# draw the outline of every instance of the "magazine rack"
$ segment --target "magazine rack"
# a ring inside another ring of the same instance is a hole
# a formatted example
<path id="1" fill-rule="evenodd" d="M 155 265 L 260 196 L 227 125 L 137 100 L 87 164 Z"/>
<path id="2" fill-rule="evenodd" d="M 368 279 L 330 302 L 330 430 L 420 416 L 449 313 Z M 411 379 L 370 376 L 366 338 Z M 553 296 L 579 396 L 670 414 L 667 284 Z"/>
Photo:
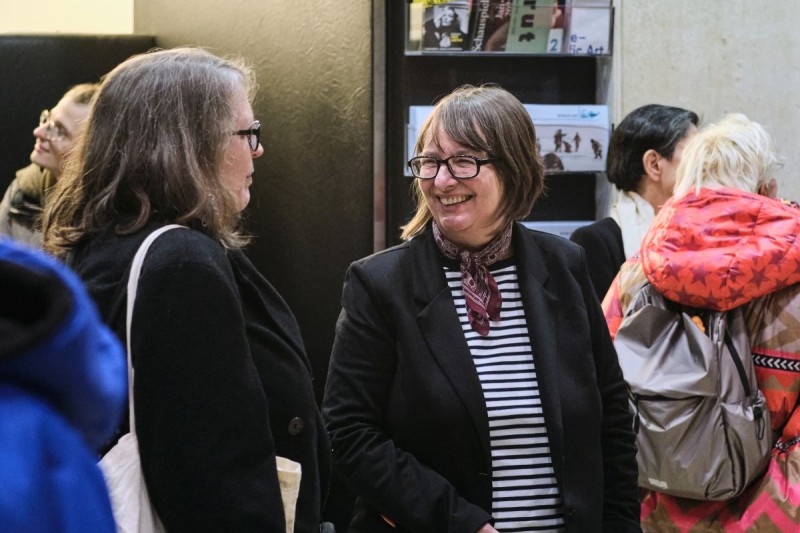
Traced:
<path id="1" fill-rule="evenodd" d="M 373 0 L 374 26 L 374 154 L 375 250 L 399 243 L 399 229 L 413 214 L 414 202 L 410 186 L 413 179 L 406 173 L 409 150 L 409 123 L 416 106 L 428 106 L 460 85 L 496 83 L 508 90 L 524 103 L 568 106 L 605 105 L 608 101 L 611 61 L 611 27 L 607 32 L 608 45 L 603 47 L 603 53 L 578 53 L 565 43 L 559 53 L 535 53 L 438 49 L 421 50 L 422 30 L 409 29 L 410 20 L 419 14 L 412 11 L 425 3 L 391 0 Z M 537 202 L 529 219 L 531 223 L 547 222 L 545 229 L 562 235 L 578 225 L 591 222 L 601 215 L 597 206 L 605 203 L 597 200 L 607 193 L 606 178 L 601 170 L 560 172 L 550 169 L 546 177 L 546 192 Z M 605 8 L 607 21 L 613 20 L 611 8 Z M 551 137 L 541 137 L 541 143 L 552 143 Z M 477 6 L 481 0 L 472 0 L 472 7 Z M 581 149 L 589 148 L 588 141 Z"/>
<path id="2" fill-rule="evenodd" d="M 593 55 L 602 56 L 611 55 L 613 10 L 609 0 L 538 0 L 534 2 L 519 0 L 421 0 L 408 2 L 405 20 L 405 55 L 439 54 Z"/>

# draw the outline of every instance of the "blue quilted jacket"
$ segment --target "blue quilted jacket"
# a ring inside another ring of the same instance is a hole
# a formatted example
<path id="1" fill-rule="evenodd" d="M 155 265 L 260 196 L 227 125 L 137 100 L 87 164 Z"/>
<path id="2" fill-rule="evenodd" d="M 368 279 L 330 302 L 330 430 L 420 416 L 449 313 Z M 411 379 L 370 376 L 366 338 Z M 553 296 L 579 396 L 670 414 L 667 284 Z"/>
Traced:
<path id="1" fill-rule="evenodd" d="M 42 253 L 26 249 L 0 238 L 0 532 L 114 532 L 115 528 L 105 484 L 97 464 L 96 452 L 114 433 L 125 411 L 126 395 L 126 362 L 124 350 L 110 331 L 101 323 L 93 304 L 75 275 Z"/>

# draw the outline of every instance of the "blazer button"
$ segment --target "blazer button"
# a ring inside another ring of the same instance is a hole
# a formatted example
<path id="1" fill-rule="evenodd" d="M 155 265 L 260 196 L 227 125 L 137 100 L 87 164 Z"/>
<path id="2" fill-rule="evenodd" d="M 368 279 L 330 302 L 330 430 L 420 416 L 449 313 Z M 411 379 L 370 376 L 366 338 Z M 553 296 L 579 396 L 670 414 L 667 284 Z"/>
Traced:
<path id="1" fill-rule="evenodd" d="M 303 431 L 304 427 L 304 423 L 301 417 L 295 417 L 289 422 L 288 431 L 291 436 L 295 436 L 299 434 Z"/>

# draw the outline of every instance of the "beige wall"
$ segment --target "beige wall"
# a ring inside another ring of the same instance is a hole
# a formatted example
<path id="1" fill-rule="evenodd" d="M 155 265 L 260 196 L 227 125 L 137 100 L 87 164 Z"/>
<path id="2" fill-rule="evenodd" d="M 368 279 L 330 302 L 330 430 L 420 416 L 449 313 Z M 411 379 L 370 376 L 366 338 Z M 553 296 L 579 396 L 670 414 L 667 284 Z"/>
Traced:
<path id="1" fill-rule="evenodd" d="M 778 174 L 779 195 L 800 201 L 800 157 L 794 135 L 800 130 L 800 100 L 797 96 L 800 80 L 800 2 L 793 0 L 615 0 L 617 22 L 615 30 L 614 101 L 615 122 L 637 107 L 649 103 L 671 104 L 692 109 L 700 115 L 704 124 L 716 121 L 724 112 L 742 112 L 763 125 L 774 137 L 785 166 Z"/>
<path id="2" fill-rule="evenodd" d="M 0 33 L 34 33 L 129 34 L 133 32 L 133 0 L 38 0 L 34 1 L 0 0 Z"/>

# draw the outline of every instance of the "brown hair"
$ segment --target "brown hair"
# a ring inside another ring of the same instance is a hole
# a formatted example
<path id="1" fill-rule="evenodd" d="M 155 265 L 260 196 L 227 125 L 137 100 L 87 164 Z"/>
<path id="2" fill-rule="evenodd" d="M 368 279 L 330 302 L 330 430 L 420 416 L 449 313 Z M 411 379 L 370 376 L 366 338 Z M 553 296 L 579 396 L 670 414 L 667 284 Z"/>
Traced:
<path id="1" fill-rule="evenodd" d="M 445 134 L 457 143 L 477 151 L 486 152 L 490 157 L 499 159 L 492 164 L 503 187 L 503 197 L 498 217 L 509 221 L 524 219 L 530 212 L 534 203 L 544 188 L 544 169 L 536 148 L 536 138 L 535 129 L 528 113 L 518 99 L 504 89 L 496 85 L 471 86 L 465 84 L 437 102 L 431 115 L 421 128 L 416 143 L 415 151 L 418 155 L 430 141 L 437 142 L 438 136 Z M 402 239 L 409 239 L 422 232 L 432 218 L 420 187 L 418 179 L 413 184 L 416 200 L 416 212 L 408 224 L 402 227 Z"/>
<path id="2" fill-rule="evenodd" d="M 81 137 L 62 177 L 58 180 L 44 214 L 45 248 L 61 257 L 87 237 L 111 226 L 119 234 L 133 234 L 152 220 L 185 224 L 207 234 L 228 248 L 242 247 L 248 240 L 238 232 L 239 215 L 235 207 L 236 201 L 223 183 L 219 173 L 234 123 L 234 94 L 243 89 L 250 98 L 255 88 L 252 71 L 239 61 L 223 59 L 198 48 L 178 48 L 137 55 L 123 62 L 105 76 L 95 97 Z"/>

